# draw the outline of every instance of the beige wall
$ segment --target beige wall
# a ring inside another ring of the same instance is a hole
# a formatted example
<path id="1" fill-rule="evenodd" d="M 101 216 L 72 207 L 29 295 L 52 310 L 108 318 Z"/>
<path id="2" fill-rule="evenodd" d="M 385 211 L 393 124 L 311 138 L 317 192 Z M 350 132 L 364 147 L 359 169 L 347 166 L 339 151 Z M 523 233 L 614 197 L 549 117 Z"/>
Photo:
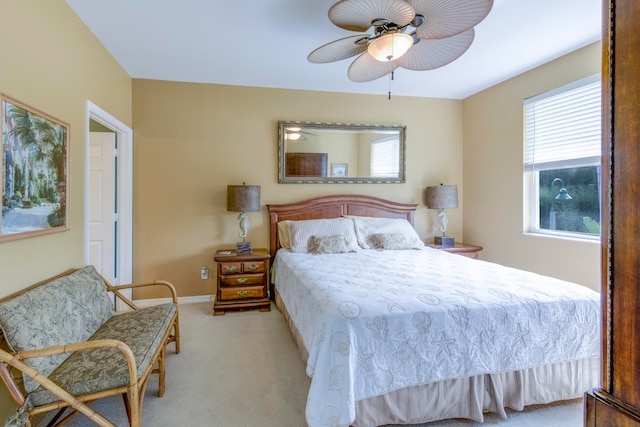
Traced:
<path id="1" fill-rule="evenodd" d="M 484 246 L 482 258 L 488 260 L 577 282 L 599 291 L 600 280 L 600 242 L 564 239 L 523 234 L 523 100 L 530 97 L 574 81 L 599 73 L 601 65 L 600 43 L 596 43 L 502 83 L 464 100 L 464 236 L 467 241 Z"/>
<path id="2" fill-rule="evenodd" d="M 84 265 L 84 200 L 86 99 L 88 99 L 125 123 L 131 125 L 131 79 L 77 17 L 63 0 L 0 0 L 0 40 L 3 40 L 0 70 L 0 92 L 60 119 L 70 125 L 70 231 L 0 243 L 0 296 L 12 293 L 38 281 L 73 267 Z M 13 404 L 2 386 L 0 392 L 0 419 L 5 419 L 13 409 Z"/>
<path id="3" fill-rule="evenodd" d="M 211 295 L 214 287 L 215 267 L 212 258 L 216 250 L 236 245 L 239 229 L 237 215 L 226 211 L 226 185 L 244 183 L 261 185 L 261 212 L 248 213 L 250 224 L 248 239 L 257 247 L 269 247 L 267 204 L 289 202 L 315 196 L 339 193 L 355 193 L 373 195 L 402 202 L 420 204 L 415 218 L 417 232 L 424 238 L 431 237 L 437 230 L 434 211 L 427 210 L 423 202 L 424 188 L 441 182 L 462 185 L 462 101 L 396 97 L 388 100 L 383 93 L 378 96 L 182 83 L 133 79 L 134 151 L 134 278 L 164 278 L 176 284 L 180 296 Z M 278 120 L 289 120 L 407 125 L 406 158 L 407 179 L 405 184 L 278 184 L 277 152 Z M 457 238 L 462 239 L 462 209 L 450 210 L 449 230 Z M 210 280 L 200 280 L 200 270 L 204 265 L 211 269 Z M 139 293 L 135 298 L 147 298 L 155 295 Z"/>
<path id="4" fill-rule="evenodd" d="M 84 220 L 86 103 L 87 99 L 104 109 L 124 123 L 131 125 L 131 79 L 63 1 L 19 0 L 0 0 L 0 38 L 2 42 L 2 64 L 0 68 L 0 91 L 5 94 L 68 123 L 70 127 L 70 231 L 0 243 L 0 295 L 5 295 L 69 268 L 82 266 L 84 262 Z"/>

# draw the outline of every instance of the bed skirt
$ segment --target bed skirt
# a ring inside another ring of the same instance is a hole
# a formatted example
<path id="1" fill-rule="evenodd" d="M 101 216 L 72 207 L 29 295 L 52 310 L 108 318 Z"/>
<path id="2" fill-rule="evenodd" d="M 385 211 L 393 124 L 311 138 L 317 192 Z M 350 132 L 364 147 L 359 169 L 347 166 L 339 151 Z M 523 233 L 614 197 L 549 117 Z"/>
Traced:
<path id="1" fill-rule="evenodd" d="M 392 424 L 417 424 L 453 418 L 464 418 L 483 423 L 483 412 L 497 413 L 502 419 L 507 417 L 505 409 L 522 410 L 525 406 L 581 398 L 587 390 L 591 389 L 599 384 L 600 359 L 596 357 L 571 361 L 525 369 L 518 371 L 479 375 L 442 381 L 400 389 L 383 395 L 356 401 L 356 419 L 351 425 L 355 427 L 371 427 Z M 308 352 L 279 295 L 276 290 L 275 295 L 276 305 L 287 321 L 293 337 L 304 361 L 308 360 Z"/>

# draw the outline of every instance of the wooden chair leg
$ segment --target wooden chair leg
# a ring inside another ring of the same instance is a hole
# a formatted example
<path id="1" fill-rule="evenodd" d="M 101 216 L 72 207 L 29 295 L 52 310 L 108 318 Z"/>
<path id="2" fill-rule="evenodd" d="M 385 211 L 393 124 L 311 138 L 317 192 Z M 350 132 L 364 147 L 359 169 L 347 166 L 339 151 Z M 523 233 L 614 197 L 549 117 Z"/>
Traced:
<path id="1" fill-rule="evenodd" d="M 168 346 L 171 342 L 175 343 L 175 352 L 176 354 L 180 353 L 180 343 L 179 322 L 178 317 L 175 318 L 174 324 L 172 328 L 173 329 L 173 333 L 168 336 L 165 343 L 165 346 Z"/>
<path id="2" fill-rule="evenodd" d="M 179 319 L 180 318 L 176 317 L 174 325 L 174 331 L 173 340 L 175 343 L 175 353 L 178 354 L 180 353 L 180 340 L 179 323 Z"/>
<path id="3" fill-rule="evenodd" d="M 56 413 L 47 425 L 47 427 L 49 427 L 56 426 L 58 421 L 68 408 L 66 407 L 58 410 Z M 79 412 L 75 411 L 73 413 L 67 416 L 69 419 L 74 415 L 78 413 Z"/>
<path id="4" fill-rule="evenodd" d="M 128 421 L 129 421 L 129 425 L 131 425 L 131 413 L 129 401 L 127 394 L 128 393 L 124 393 L 121 395 L 123 399 L 126 412 Z"/>
<path id="5" fill-rule="evenodd" d="M 130 412 L 130 419 L 129 421 L 130 427 L 141 427 L 142 423 L 141 402 L 141 398 L 144 397 L 144 389 L 145 389 L 144 385 L 141 387 L 135 387 L 135 390 L 130 390 L 127 394 L 129 402 Z"/>
<path id="6" fill-rule="evenodd" d="M 143 404 L 146 392 L 146 388 L 150 379 L 151 375 L 148 375 L 145 379 L 139 386 L 139 405 L 140 423 L 142 419 L 142 416 Z"/>
<path id="7" fill-rule="evenodd" d="M 158 359 L 159 381 L 158 397 L 162 397 L 165 392 L 165 365 L 166 347 L 161 348 L 161 353 Z M 177 347 L 177 340 L 176 342 L 176 349 Z"/>

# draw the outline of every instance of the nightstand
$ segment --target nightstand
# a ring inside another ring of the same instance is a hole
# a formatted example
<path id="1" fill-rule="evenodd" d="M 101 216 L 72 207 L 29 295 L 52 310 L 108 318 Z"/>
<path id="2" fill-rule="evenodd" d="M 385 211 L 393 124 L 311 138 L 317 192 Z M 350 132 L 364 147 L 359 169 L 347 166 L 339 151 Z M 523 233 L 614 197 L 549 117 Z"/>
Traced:
<path id="1" fill-rule="evenodd" d="M 252 253 L 246 254 L 238 254 L 233 250 L 221 250 L 216 253 L 214 260 L 217 264 L 217 278 L 216 299 L 214 303 L 214 315 L 224 315 L 226 310 L 241 310 L 258 308 L 262 311 L 270 311 L 271 303 L 268 294 L 270 252 L 265 249 L 254 249 Z"/>
<path id="2" fill-rule="evenodd" d="M 448 252 L 453 253 L 475 259 L 478 259 L 478 252 L 484 248 L 480 246 L 466 244 L 462 243 L 456 243 L 451 247 L 444 247 L 431 243 L 427 243 L 424 245 L 435 249 L 442 250 Z"/>

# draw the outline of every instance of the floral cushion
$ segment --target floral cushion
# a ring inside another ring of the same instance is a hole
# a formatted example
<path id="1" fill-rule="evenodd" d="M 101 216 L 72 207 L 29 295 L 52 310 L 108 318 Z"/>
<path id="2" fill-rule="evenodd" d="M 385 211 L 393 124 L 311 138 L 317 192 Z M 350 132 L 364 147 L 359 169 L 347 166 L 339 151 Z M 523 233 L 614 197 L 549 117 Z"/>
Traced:
<path id="1" fill-rule="evenodd" d="M 176 308 L 172 302 L 117 314 L 110 319 L 92 336 L 90 340 L 105 339 L 116 339 L 124 342 L 130 347 L 135 357 L 139 377 L 148 368 L 157 349 L 164 344 L 162 340 L 173 318 Z M 112 348 L 99 348 L 74 353 L 55 370 L 48 378 L 74 395 L 78 395 L 101 391 L 125 385 L 129 383 L 129 374 L 127 364 L 121 352 Z M 41 387 L 31 394 L 31 401 L 33 405 L 38 406 L 60 400 L 54 395 Z"/>
<path id="2" fill-rule="evenodd" d="M 415 244 L 407 240 L 407 238 L 404 234 L 398 233 L 380 233 L 378 234 L 372 234 L 369 240 L 375 249 L 399 250 L 406 249 L 414 249 L 416 248 Z"/>
<path id="3" fill-rule="evenodd" d="M 311 236 L 311 253 L 320 254 L 330 254 L 350 252 L 354 251 L 349 246 L 343 235 L 336 235 L 334 236 Z"/>
<path id="4" fill-rule="evenodd" d="M 0 324 L 11 350 L 18 351 L 40 349 L 88 340 L 103 324 L 113 316 L 113 298 L 108 295 L 104 282 L 93 266 L 87 266 L 74 272 L 32 289 L 12 299 L 0 304 Z M 54 371 L 70 354 L 52 356 L 30 359 L 25 362 L 46 375 Z M 39 386 L 36 382 L 25 376 L 25 389 L 29 392 Z"/>

